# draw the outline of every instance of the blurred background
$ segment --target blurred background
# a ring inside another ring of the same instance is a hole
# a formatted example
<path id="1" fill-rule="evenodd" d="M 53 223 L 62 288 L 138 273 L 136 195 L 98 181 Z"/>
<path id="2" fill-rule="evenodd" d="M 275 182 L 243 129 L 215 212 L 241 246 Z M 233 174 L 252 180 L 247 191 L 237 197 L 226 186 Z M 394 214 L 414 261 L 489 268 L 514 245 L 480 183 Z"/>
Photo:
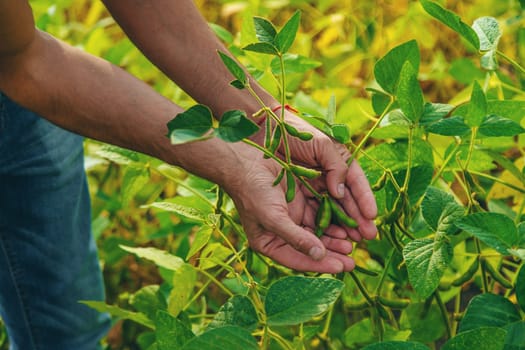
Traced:
<path id="1" fill-rule="evenodd" d="M 249 69 L 265 88 L 277 95 L 277 89 L 270 58 L 244 53 L 239 49 L 253 40 L 252 16 L 264 16 L 279 26 L 299 8 L 302 12 L 301 26 L 296 40 L 290 52 L 299 55 L 298 63 L 288 74 L 288 97 L 291 104 L 304 112 L 316 115 L 325 115 L 330 96 L 335 95 L 337 103 L 336 122 L 348 124 L 353 138 L 357 139 L 368 128 L 375 117 L 366 88 L 374 86 L 373 67 L 378 58 L 400 43 L 416 38 L 420 46 L 421 54 L 420 80 L 426 99 L 433 102 L 457 104 L 469 99 L 470 85 L 475 79 L 484 81 L 487 75 L 479 66 L 479 57 L 458 35 L 429 16 L 417 1 L 364 0 L 195 0 L 197 5 L 216 33 Z M 177 184 L 153 173 L 143 177 L 100 156 L 101 144 L 86 140 L 86 162 L 93 202 L 93 228 L 98 242 L 106 283 L 108 303 L 118 303 L 143 286 L 159 282 L 160 278 L 156 269 L 150 265 L 140 265 L 135 258 L 118 248 L 119 244 L 154 244 L 184 257 L 189 245 L 188 236 L 194 226 L 177 216 L 166 212 L 145 211 L 139 207 L 160 197 L 171 198 L 177 191 Z M 191 99 L 142 56 L 109 15 L 99 0 L 31 0 L 38 28 L 77 47 L 111 62 L 148 83 L 161 94 L 186 108 L 194 104 Z M 496 16 L 504 34 L 498 48 L 519 63 L 525 58 L 525 31 L 520 0 L 440 0 L 441 5 L 459 14 L 467 24 L 482 16 Z M 503 95 L 507 98 L 524 99 L 523 84 L 506 61 L 501 63 L 497 85 L 492 78 L 489 82 L 488 96 L 494 98 Z M 138 325 L 116 324 L 107 339 L 112 349 L 142 349 L 136 342 Z M 205 188 L 210 185 L 179 170 L 175 175 L 194 186 Z M 7 339 L 0 320 L 0 350 L 7 350 Z"/>

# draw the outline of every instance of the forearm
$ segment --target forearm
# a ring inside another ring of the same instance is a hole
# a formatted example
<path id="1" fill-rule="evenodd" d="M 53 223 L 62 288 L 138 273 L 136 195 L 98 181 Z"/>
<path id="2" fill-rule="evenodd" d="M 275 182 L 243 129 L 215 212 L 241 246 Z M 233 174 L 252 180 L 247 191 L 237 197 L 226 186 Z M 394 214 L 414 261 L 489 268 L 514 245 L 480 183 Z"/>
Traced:
<path id="1" fill-rule="evenodd" d="M 213 33 L 191 0 L 157 0 L 153 1 L 133 0 L 126 1 L 116 0 L 103 0 L 112 14 L 128 35 L 150 60 L 155 64 L 176 83 L 198 101 L 210 107 L 218 117 L 228 109 L 240 109 L 246 111 L 249 116 L 261 108 L 253 97 L 245 90 L 238 90 L 228 85 L 233 78 L 222 63 L 217 54 L 217 50 L 227 51 Z M 278 103 L 252 79 L 251 84 L 266 104 L 273 107 Z"/>
<path id="2" fill-rule="evenodd" d="M 210 163 L 217 159 L 234 159 L 235 155 L 230 146 L 218 140 L 210 140 L 205 142 L 175 146 L 171 145 L 166 135 L 167 131 L 166 123 L 183 109 L 153 91 L 150 87 L 119 68 L 61 42 L 42 32 L 36 32 L 35 37 L 27 48 L 15 55 L 0 55 L 0 90 L 22 105 L 38 113 L 52 122 L 64 128 L 88 137 L 142 152 L 183 167 L 196 174 L 217 182 L 222 182 L 229 165 L 210 171 Z"/>

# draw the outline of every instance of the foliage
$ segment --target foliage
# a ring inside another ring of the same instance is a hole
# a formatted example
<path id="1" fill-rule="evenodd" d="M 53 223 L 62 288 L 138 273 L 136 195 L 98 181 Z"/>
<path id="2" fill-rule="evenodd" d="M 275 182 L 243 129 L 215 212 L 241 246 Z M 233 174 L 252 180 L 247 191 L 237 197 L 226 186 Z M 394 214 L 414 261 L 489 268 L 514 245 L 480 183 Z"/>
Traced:
<path id="1" fill-rule="evenodd" d="M 492 0 L 468 5 L 443 5 L 434 1 L 387 3 L 322 0 L 279 2 L 247 1 L 207 2 L 203 14 L 216 24 L 211 26 L 236 57 L 269 92 L 297 108 L 304 119 L 346 144 L 362 165 L 375 192 L 380 214 L 378 221 L 379 239 L 356 244 L 353 255 L 359 267 L 353 272 L 336 276 L 303 275 L 284 268 L 248 249 L 233 203 L 218 186 L 143 155 L 90 141 L 85 144 L 93 202 L 93 228 L 98 239 L 108 293 L 107 304 L 85 302 L 126 322 L 117 323 L 107 339 L 108 349 L 208 349 L 229 347 L 235 349 L 472 349 L 523 349 L 525 321 L 525 226 L 523 219 L 525 184 L 524 156 L 525 94 L 523 9 L 517 2 Z M 242 113 L 232 111 L 215 124 L 207 107 L 198 105 L 154 69 L 119 31 L 98 1 L 33 1 L 39 27 L 127 69 L 188 110 L 170 124 L 174 143 L 218 136 L 230 142 L 242 141 L 255 130 Z M 232 88 L 249 88 L 249 81 L 228 56 L 220 55 L 232 74 Z M 271 157 L 272 137 L 278 140 L 296 136 L 276 117 L 277 127 L 264 146 Z M 285 158 L 283 174 L 307 183 L 308 178 L 293 170 L 294 165 Z"/>

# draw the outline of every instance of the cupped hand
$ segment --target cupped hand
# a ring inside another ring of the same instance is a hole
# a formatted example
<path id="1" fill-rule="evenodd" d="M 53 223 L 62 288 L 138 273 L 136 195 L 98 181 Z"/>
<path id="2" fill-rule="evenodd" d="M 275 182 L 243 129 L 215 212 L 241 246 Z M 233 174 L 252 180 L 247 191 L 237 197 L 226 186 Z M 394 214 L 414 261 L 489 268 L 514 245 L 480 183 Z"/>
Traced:
<path id="1" fill-rule="evenodd" d="M 347 234 L 342 228 L 335 226 L 330 226 L 320 240 L 314 233 L 314 219 L 318 204 L 310 197 L 308 190 L 299 185 L 296 188 L 295 199 L 288 204 L 285 199 L 286 183 L 285 178 L 278 187 L 272 185 L 282 167 L 273 160 L 264 159 L 259 151 L 246 149 L 247 145 L 242 145 L 242 150 L 237 173 L 235 180 L 228 183 L 225 188 L 234 201 L 239 214 L 250 245 L 255 250 L 283 265 L 296 270 L 326 273 L 336 273 L 353 270 L 355 264 L 352 258 L 348 256 L 352 250 L 352 244 L 347 238 Z"/>
<path id="2" fill-rule="evenodd" d="M 373 221 L 377 214 L 377 205 L 368 181 L 361 167 L 354 159 L 348 167 L 347 162 L 352 156 L 345 146 L 337 142 L 293 113 L 286 111 L 285 118 L 287 123 L 302 131 L 310 132 L 314 136 L 310 141 L 304 141 L 297 138 L 288 136 L 289 147 L 293 162 L 322 171 L 323 176 L 313 183 L 317 191 L 328 191 L 333 198 L 337 199 L 346 212 L 358 223 L 358 229 L 343 227 L 349 237 L 355 241 L 359 241 L 363 238 L 372 240 L 376 235 L 377 229 Z M 258 135 L 259 139 L 262 133 Z"/>

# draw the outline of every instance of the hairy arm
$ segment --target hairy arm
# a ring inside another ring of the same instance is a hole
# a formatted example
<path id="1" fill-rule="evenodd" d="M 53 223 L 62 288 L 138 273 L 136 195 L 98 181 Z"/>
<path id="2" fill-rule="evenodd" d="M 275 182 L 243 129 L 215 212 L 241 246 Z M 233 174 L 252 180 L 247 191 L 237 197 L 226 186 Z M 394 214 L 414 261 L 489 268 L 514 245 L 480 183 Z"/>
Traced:
<path id="1" fill-rule="evenodd" d="M 232 167 L 237 166 L 231 146 L 216 139 L 189 145 L 172 146 L 166 136 L 166 123 L 183 109 L 158 94 L 146 84 L 117 67 L 101 59 L 87 54 L 35 29 L 31 9 L 27 1 L 0 0 L 0 90 L 14 100 L 63 128 L 99 140 L 142 152 L 181 166 L 194 173 L 220 183 L 225 183 L 221 170 L 227 171 L 228 163 L 223 163 L 213 173 L 208 170 L 210 162 L 215 159 L 232 160 Z"/>
<path id="2" fill-rule="evenodd" d="M 261 108 L 247 91 L 234 88 L 228 85 L 233 78 L 222 63 L 217 54 L 217 49 L 227 53 L 226 49 L 213 33 L 202 16 L 197 9 L 192 0 L 157 0 L 153 1 L 141 0 L 103 0 L 106 6 L 125 32 L 153 63 L 157 65 L 167 76 L 199 102 L 210 107 L 218 117 L 228 109 L 238 109 L 246 111 L 249 116 Z M 251 79 L 251 85 L 266 104 L 272 107 L 279 105 L 277 101 Z"/>

